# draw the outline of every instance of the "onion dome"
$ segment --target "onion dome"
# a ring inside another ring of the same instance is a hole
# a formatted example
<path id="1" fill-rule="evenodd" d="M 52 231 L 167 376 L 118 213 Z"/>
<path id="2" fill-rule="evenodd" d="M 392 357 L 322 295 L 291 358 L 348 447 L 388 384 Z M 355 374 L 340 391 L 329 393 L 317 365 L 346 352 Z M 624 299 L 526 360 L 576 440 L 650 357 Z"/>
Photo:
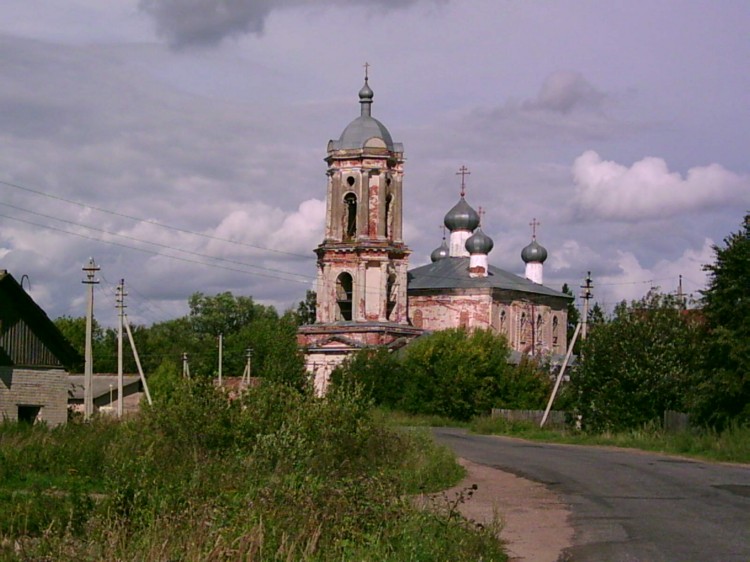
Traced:
<path id="1" fill-rule="evenodd" d="M 375 138 L 380 140 L 388 150 L 399 152 L 404 150 L 400 143 L 394 143 L 388 130 L 381 122 L 371 116 L 371 107 L 374 95 L 366 77 L 363 87 L 359 92 L 359 102 L 361 106 L 361 114 L 346 127 L 337 141 L 331 141 L 329 147 L 334 150 L 363 149 L 368 142 Z"/>
<path id="2" fill-rule="evenodd" d="M 487 255 L 494 248 L 494 241 L 482 231 L 480 227 L 478 227 L 472 236 L 467 239 L 465 246 L 466 250 L 472 255 Z"/>
<path id="3" fill-rule="evenodd" d="M 433 263 L 442 259 L 449 257 L 450 253 L 444 237 L 441 246 L 435 249 L 431 254 L 431 260 Z"/>
<path id="4" fill-rule="evenodd" d="M 539 263 L 544 263 L 548 256 L 548 252 L 544 247 L 537 243 L 535 239 L 521 251 L 522 260 L 526 263 L 534 262 Z"/>
<path id="5" fill-rule="evenodd" d="M 479 226 L 480 220 L 479 214 L 466 202 L 462 195 L 459 201 L 445 216 L 444 221 L 445 226 L 452 232 L 459 230 L 473 231 Z"/>

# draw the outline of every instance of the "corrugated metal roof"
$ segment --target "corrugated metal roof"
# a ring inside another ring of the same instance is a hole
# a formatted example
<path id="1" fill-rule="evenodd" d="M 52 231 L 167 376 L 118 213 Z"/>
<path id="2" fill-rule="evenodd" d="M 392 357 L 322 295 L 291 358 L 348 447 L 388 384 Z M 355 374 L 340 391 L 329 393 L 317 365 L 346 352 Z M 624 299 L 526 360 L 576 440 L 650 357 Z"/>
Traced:
<path id="1" fill-rule="evenodd" d="M 409 292 L 416 290 L 463 289 L 483 288 L 492 289 L 500 289 L 561 298 L 572 300 L 571 296 L 531 281 L 491 265 L 487 277 L 469 277 L 469 257 L 449 257 L 414 269 L 408 272 L 408 288 Z"/>
<path id="2" fill-rule="evenodd" d="M 11 365 L 27 367 L 59 367 L 61 364 L 66 367 L 79 363 L 81 359 L 76 351 L 60 332 L 44 311 L 37 305 L 31 297 L 7 271 L 0 269 L 0 365 Z"/>

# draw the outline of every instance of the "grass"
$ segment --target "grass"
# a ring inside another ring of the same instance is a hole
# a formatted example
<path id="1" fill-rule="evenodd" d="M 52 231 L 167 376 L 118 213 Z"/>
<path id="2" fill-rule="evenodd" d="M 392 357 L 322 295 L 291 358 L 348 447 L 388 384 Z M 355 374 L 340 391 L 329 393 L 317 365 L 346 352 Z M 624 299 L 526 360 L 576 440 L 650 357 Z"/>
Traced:
<path id="1" fill-rule="evenodd" d="M 720 432 L 709 429 L 696 429 L 675 433 L 668 433 L 653 425 L 648 425 L 637 429 L 619 432 L 587 433 L 570 429 L 543 429 L 529 422 L 509 422 L 501 418 L 480 417 L 473 420 L 469 429 L 478 433 L 505 435 L 540 441 L 571 444 L 612 446 L 681 455 L 706 460 L 745 463 L 750 463 L 750 427 L 734 426 Z"/>
<path id="2" fill-rule="evenodd" d="M 336 392 L 322 399 L 281 386 L 263 385 L 231 403 L 213 387 L 189 380 L 177 391 L 137 417 L 117 424 L 100 418 L 88 424 L 53 429 L 0 423 L 0 560 L 317 560 L 508 560 L 494 534 L 438 510 L 421 509 L 411 501 L 410 494 L 438 491 L 459 481 L 464 472 L 447 449 L 436 446 L 425 428 L 399 428 L 387 423 L 358 392 Z"/>

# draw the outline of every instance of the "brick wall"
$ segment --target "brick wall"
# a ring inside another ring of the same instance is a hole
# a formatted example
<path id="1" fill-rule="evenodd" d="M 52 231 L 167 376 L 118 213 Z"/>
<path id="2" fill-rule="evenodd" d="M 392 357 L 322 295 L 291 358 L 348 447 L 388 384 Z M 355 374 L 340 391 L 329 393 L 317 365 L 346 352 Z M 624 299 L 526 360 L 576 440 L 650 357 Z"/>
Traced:
<path id="1" fill-rule="evenodd" d="M 41 406 L 39 419 L 46 422 L 49 426 L 55 426 L 67 422 L 68 373 L 61 369 L 43 369 L 38 370 L 7 367 L 0 367 L 0 417 L 13 421 L 17 420 L 19 405 L 32 406 Z"/>

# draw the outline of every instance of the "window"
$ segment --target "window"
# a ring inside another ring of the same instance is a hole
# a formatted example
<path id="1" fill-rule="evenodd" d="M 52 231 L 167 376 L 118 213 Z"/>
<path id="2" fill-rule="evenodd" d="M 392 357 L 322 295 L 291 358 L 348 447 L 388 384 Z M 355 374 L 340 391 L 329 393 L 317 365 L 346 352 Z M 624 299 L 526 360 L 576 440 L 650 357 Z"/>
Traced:
<path id="1" fill-rule="evenodd" d="M 344 198 L 345 216 L 345 239 L 351 239 L 356 236 L 357 226 L 357 200 L 356 195 L 350 192 L 346 194 Z"/>
<path id="2" fill-rule="evenodd" d="M 413 325 L 418 328 L 422 328 L 423 326 L 423 314 L 421 310 L 416 310 L 413 316 Z"/>
<path id="3" fill-rule="evenodd" d="M 338 309 L 338 315 L 337 320 L 350 321 L 352 320 L 352 309 L 353 283 L 352 276 L 348 273 L 341 273 L 338 277 L 336 283 L 336 294 Z"/>
<path id="4" fill-rule="evenodd" d="M 393 197 L 391 193 L 386 197 L 385 208 L 385 235 L 388 240 L 393 239 Z"/>
<path id="5" fill-rule="evenodd" d="M 41 411 L 42 407 L 37 405 L 18 405 L 18 416 L 17 418 L 19 423 L 34 424 L 38 418 Z"/>
<path id="6" fill-rule="evenodd" d="M 395 273 L 390 273 L 388 276 L 386 290 L 387 297 L 386 312 L 386 316 L 388 320 L 391 320 L 391 315 L 395 307 L 397 302 L 397 298 L 398 286 L 396 281 L 396 277 Z"/>
<path id="7" fill-rule="evenodd" d="M 552 327 L 552 342 L 554 347 L 557 347 L 558 341 L 558 326 L 559 322 L 557 316 L 553 316 Z"/>

